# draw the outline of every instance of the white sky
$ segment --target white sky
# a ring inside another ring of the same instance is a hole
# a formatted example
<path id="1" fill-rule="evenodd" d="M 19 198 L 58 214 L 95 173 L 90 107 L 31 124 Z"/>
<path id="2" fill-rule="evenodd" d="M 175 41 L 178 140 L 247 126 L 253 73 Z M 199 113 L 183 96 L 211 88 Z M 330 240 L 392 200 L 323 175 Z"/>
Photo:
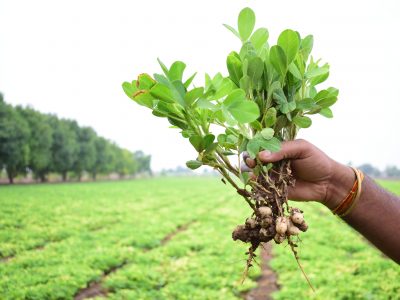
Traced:
<path id="1" fill-rule="evenodd" d="M 303 35 L 314 34 L 314 55 L 331 64 L 329 84 L 340 89 L 339 102 L 333 106 L 335 118 L 329 120 L 319 116 L 314 118 L 313 126 L 299 134 L 321 148 L 338 161 L 358 164 L 370 162 L 382 168 L 390 163 L 400 165 L 400 62 L 398 58 L 400 51 L 400 1 L 269 1 L 209 0 L 185 1 L 171 0 L 167 1 L 41 0 L 34 1 L 0 0 L 0 90 L 4 93 L 6 101 L 13 104 L 29 104 L 39 110 L 78 120 L 81 125 L 92 126 L 98 133 L 131 150 L 141 149 L 153 155 L 153 169 L 158 170 L 184 164 L 186 160 L 195 158 L 195 151 L 180 135 L 176 129 L 169 129 L 166 120 L 153 117 L 149 110 L 132 102 L 122 93 L 121 82 L 133 80 L 140 72 L 160 72 L 155 58 L 159 57 L 168 65 L 175 60 L 181 60 L 188 64 L 187 75 L 199 71 L 197 82 L 202 84 L 205 72 L 213 74 L 220 71 L 227 75 L 225 64 L 226 56 L 231 50 L 239 50 L 239 41 L 220 24 L 225 23 L 236 26 L 237 15 L 241 8 L 249 6 L 256 10 L 257 26 L 267 27 L 270 32 L 270 42 L 275 41 L 279 33 L 286 28 L 296 29 Z"/>

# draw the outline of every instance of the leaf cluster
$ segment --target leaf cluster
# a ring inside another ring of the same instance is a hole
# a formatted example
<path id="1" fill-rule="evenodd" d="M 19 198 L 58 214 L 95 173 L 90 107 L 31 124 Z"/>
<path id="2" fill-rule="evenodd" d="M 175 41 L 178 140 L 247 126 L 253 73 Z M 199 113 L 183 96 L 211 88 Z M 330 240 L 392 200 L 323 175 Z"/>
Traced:
<path id="1" fill-rule="evenodd" d="M 240 170 L 231 166 L 227 157 L 247 150 L 252 158 L 261 150 L 278 151 L 282 141 L 294 139 L 299 129 L 311 127 L 312 122 L 309 115 L 319 114 L 331 119 L 332 113 L 330 108 L 337 100 L 338 90 L 332 87 L 317 90 L 316 86 L 325 81 L 329 75 L 329 65 L 314 59 L 311 55 L 313 44 L 313 36 L 309 35 L 302 38 L 297 31 L 286 29 L 279 35 L 276 45 L 269 46 L 269 31 L 265 28 L 255 29 L 255 13 L 249 8 L 243 8 L 238 17 L 237 29 L 224 24 L 242 43 L 240 50 L 230 52 L 226 59 L 227 77 L 220 73 L 213 76 L 206 74 L 204 86 L 190 87 L 195 74 L 184 79 L 185 62 L 175 61 L 169 68 L 159 60 L 163 74 L 140 74 L 136 80 L 122 83 L 125 93 L 135 102 L 152 110 L 154 116 L 167 118 L 172 126 L 180 129 L 183 137 L 188 139 L 199 154 L 198 158 L 187 163 L 188 167 L 194 169 L 204 164 L 225 169 L 240 177 Z M 223 131 L 216 137 L 212 132 L 217 126 Z"/>

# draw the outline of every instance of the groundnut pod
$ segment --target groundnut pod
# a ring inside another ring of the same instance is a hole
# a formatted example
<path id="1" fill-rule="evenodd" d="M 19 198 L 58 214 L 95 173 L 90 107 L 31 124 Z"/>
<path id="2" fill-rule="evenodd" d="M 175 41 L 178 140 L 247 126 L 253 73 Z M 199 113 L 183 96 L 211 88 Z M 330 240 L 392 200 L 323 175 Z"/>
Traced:
<path id="1" fill-rule="evenodd" d="M 296 212 L 294 213 L 293 213 L 291 217 L 291 221 L 296 224 L 302 224 L 304 221 L 304 217 L 302 213 Z"/>
<path id="2" fill-rule="evenodd" d="M 274 241 L 278 244 L 282 243 L 286 238 L 286 237 L 287 236 L 283 235 L 277 233 L 274 237 Z"/>
<path id="3" fill-rule="evenodd" d="M 248 218 L 245 223 L 247 228 L 253 229 L 257 226 L 257 222 L 256 220 L 252 218 Z"/>
<path id="4" fill-rule="evenodd" d="M 264 206 L 258 208 L 258 211 L 261 217 L 264 218 L 272 215 L 272 211 L 270 207 Z"/>
<path id="5" fill-rule="evenodd" d="M 286 218 L 282 217 L 278 217 L 276 223 L 276 232 L 279 234 L 284 235 L 286 232 L 288 227 L 287 220 Z"/>

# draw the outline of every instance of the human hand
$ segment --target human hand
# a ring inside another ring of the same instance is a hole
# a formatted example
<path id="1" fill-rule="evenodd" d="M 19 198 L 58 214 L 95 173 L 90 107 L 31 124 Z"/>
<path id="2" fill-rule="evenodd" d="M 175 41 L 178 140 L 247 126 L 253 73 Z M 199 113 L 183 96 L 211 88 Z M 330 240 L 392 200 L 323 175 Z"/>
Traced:
<path id="1" fill-rule="evenodd" d="M 293 174 L 297 182 L 294 187 L 289 188 L 289 199 L 300 201 L 317 201 L 322 203 L 331 209 L 335 208 L 347 194 L 354 182 L 355 176 L 352 169 L 337 162 L 332 159 L 314 145 L 304 140 L 299 139 L 297 140 L 282 142 L 282 147 L 280 151 L 272 153 L 266 150 L 260 152 L 258 155 L 259 160 L 264 163 L 271 163 L 286 159 L 290 160 Z M 255 167 L 256 161 L 244 154 L 244 161 L 249 168 Z"/>

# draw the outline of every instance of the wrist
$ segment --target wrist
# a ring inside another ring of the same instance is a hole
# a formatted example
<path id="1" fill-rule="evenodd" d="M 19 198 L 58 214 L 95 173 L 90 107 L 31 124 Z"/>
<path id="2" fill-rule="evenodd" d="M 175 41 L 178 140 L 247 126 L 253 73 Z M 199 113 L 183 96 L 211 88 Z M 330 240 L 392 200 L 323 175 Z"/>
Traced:
<path id="1" fill-rule="evenodd" d="M 332 175 L 328 183 L 327 191 L 326 196 L 325 202 L 323 204 L 331 210 L 335 209 L 349 193 L 353 185 L 356 178 L 353 169 L 340 163 L 334 162 L 332 170 Z"/>

